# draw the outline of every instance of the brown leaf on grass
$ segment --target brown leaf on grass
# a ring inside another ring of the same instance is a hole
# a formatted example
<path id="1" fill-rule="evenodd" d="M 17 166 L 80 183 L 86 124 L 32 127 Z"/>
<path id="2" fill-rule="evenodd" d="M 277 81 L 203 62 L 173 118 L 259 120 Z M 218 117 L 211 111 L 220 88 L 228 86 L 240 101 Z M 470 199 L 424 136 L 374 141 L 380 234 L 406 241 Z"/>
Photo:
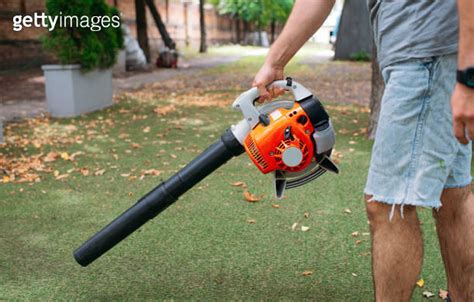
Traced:
<path id="1" fill-rule="evenodd" d="M 132 145 L 131 145 L 133 149 L 137 149 L 141 148 L 141 145 L 137 143 L 132 143 Z"/>
<path id="2" fill-rule="evenodd" d="M 355 231 L 351 233 L 351 236 L 354 237 L 358 237 L 359 236 L 359 232 L 357 231 Z"/>
<path id="3" fill-rule="evenodd" d="M 60 154 L 56 152 L 49 152 L 43 159 L 43 161 L 47 163 L 56 161 L 60 156 Z"/>
<path id="4" fill-rule="evenodd" d="M 254 219 L 248 219 L 247 222 L 249 224 L 255 224 L 256 222 L 256 220 Z"/>
<path id="5" fill-rule="evenodd" d="M 151 127 L 148 126 L 143 129 L 143 133 L 149 133 L 151 131 Z"/>
<path id="6" fill-rule="evenodd" d="M 84 167 L 80 169 L 79 172 L 84 176 L 88 176 L 90 173 L 89 169 Z"/>
<path id="7" fill-rule="evenodd" d="M 276 204 L 272 204 L 272 208 L 276 208 L 276 209 L 280 208 L 280 205 Z"/>
<path id="8" fill-rule="evenodd" d="M 10 177 L 6 175 L 4 175 L 2 179 L 2 182 L 5 183 L 9 183 L 10 181 Z"/>
<path id="9" fill-rule="evenodd" d="M 80 155 L 82 155 L 85 153 L 81 151 L 77 151 L 79 152 L 76 152 L 70 155 L 70 159 L 71 161 L 75 161 L 75 158 Z"/>
<path id="10" fill-rule="evenodd" d="M 98 170 L 94 172 L 95 177 L 96 176 L 100 176 L 105 175 L 103 174 L 107 171 L 104 169 L 100 170 Z"/>
<path id="11" fill-rule="evenodd" d="M 352 212 L 350 209 L 346 209 L 345 208 L 344 213 L 349 214 L 353 213 Z"/>
<path id="12" fill-rule="evenodd" d="M 150 169 L 146 170 L 142 170 L 141 175 L 144 176 L 150 175 L 155 176 L 157 176 L 161 174 L 161 171 L 154 169 Z"/>
<path id="13" fill-rule="evenodd" d="M 237 187 L 247 188 L 247 186 L 245 182 L 239 181 L 237 182 L 232 183 L 232 186 Z"/>
<path id="14" fill-rule="evenodd" d="M 61 174 L 63 175 L 58 175 L 56 178 L 56 180 L 61 180 L 66 178 L 69 177 L 69 174 Z"/>
<path id="15" fill-rule="evenodd" d="M 441 289 L 440 288 L 438 294 L 441 299 L 446 300 L 448 297 L 448 291 Z"/>
<path id="16" fill-rule="evenodd" d="M 309 276 L 313 274 L 313 271 L 305 271 L 301 274 L 304 276 Z"/>
<path id="17" fill-rule="evenodd" d="M 161 116 L 164 116 L 176 110 L 174 103 L 169 105 L 161 106 L 161 105 L 156 107 L 153 111 L 157 114 Z"/>
<path id="18" fill-rule="evenodd" d="M 257 202 L 261 200 L 263 196 L 264 195 L 258 196 L 257 196 L 251 193 L 246 190 L 243 193 L 245 200 L 249 202 Z"/>

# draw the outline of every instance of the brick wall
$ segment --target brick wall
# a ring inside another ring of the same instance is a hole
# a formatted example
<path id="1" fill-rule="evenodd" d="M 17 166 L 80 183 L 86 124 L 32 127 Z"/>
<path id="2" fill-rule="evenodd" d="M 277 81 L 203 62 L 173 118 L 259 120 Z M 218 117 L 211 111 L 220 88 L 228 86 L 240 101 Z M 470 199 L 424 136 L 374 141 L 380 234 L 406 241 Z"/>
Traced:
<path id="1" fill-rule="evenodd" d="M 38 66 L 53 59 L 42 50 L 39 38 L 47 32 L 43 29 L 25 28 L 19 32 L 13 31 L 12 17 L 19 14 L 31 14 L 45 11 L 45 0 L 0 0 L 0 69 L 15 68 L 31 65 Z M 165 0 L 154 0 L 162 18 L 165 23 L 170 34 L 179 47 L 185 45 L 187 35 L 190 46 L 197 47 L 200 39 L 199 24 L 199 6 L 197 2 L 190 3 L 186 5 L 178 0 L 170 0 L 168 14 L 166 12 Z M 232 41 L 232 22 L 228 17 L 219 15 L 213 8 L 206 8 L 206 19 L 207 35 L 209 43 L 225 43 Z M 122 21 L 130 27 L 132 34 L 136 35 L 135 18 L 135 9 L 134 0 L 117 0 L 118 7 L 123 14 Z M 149 11 L 147 15 L 148 32 L 152 54 L 162 46 L 161 38 Z M 185 14 L 187 14 L 187 27 L 185 27 Z M 112 5 L 114 0 L 107 0 Z"/>

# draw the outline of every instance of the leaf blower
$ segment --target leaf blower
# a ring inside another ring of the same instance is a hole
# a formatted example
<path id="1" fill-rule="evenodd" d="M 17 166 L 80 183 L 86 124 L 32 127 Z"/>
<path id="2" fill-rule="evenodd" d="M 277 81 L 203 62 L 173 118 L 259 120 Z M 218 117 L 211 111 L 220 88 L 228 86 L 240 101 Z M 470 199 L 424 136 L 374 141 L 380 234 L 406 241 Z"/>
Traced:
<path id="1" fill-rule="evenodd" d="M 329 157 L 335 142 L 335 133 L 330 118 L 320 102 L 310 91 L 290 78 L 285 80 L 275 81 L 271 85 L 293 92 L 294 101 L 282 100 L 273 101 L 257 107 L 256 102 L 259 97 L 258 88 L 253 88 L 240 95 L 234 102 L 232 106 L 242 112 L 244 119 L 232 126 L 213 144 L 181 170 L 155 188 L 130 208 L 92 237 L 74 252 L 74 257 L 80 265 L 87 266 L 176 201 L 182 195 L 203 179 L 232 158 L 246 152 L 252 161 L 263 174 L 273 173 L 276 197 L 281 199 L 285 189 L 298 187 L 315 179 L 327 171 L 338 173 L 338 168 Z"/>

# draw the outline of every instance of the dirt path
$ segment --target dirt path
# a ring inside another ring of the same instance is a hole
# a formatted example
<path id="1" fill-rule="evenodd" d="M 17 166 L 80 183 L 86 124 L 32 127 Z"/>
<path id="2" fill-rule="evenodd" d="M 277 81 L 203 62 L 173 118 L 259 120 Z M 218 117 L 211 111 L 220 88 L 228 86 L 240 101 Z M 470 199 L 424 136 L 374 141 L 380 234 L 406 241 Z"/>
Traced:
<path id="1" fill-rule="evenodd" d="M 2 93 L 0 96 L 0 120 L 7 121 L 17 120 L 30 117 L 35 117 L 47 112 L 44 88 L 44 77 L 41 70 L 36 69 L 34 70 L 22 70 L 5 72 L 0 74 L 0 82 L 2 86 Z M 178 76 L 190 74 L 198 70 L 210 68 L 221 65 L 229 64 L 240 59 L 242 56 L 234 55 L 232 56 L 221 56 L 197 58 L 182 61 L 178 69 L 154 69 L 148 72 L 141 72 L 129 73 L 125 76 L 118 77 L 113 79 L 114 93 L 119 93 L 136 90 L 150 84 L 171 79 Z"/>

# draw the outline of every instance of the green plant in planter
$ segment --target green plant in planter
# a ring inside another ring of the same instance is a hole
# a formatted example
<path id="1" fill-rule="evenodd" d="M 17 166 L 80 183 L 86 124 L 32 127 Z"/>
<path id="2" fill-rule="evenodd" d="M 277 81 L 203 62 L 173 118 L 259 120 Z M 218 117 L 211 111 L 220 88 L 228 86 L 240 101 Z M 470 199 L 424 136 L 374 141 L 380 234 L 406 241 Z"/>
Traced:
<path id="1" fill-rule="evenodd" d="M 47 0 L 46 3 L 47 14 L 53 18 L 58 17 L 54 30 L 50 31 L 48 35 L 43 38 L 43 44 L 45 48 L 55 54 L 61 64 L 80 64 L 83 70 L 102 69 L 109 68 L 115 64 L 119 51 L 123 46 L 124 41 L 121 27 L 118 26 L 120 21 L 119 12 L 117 9 L 106 4 L 105 0 Z M 48 26 L 52 27 L 52 23 Z"/>

